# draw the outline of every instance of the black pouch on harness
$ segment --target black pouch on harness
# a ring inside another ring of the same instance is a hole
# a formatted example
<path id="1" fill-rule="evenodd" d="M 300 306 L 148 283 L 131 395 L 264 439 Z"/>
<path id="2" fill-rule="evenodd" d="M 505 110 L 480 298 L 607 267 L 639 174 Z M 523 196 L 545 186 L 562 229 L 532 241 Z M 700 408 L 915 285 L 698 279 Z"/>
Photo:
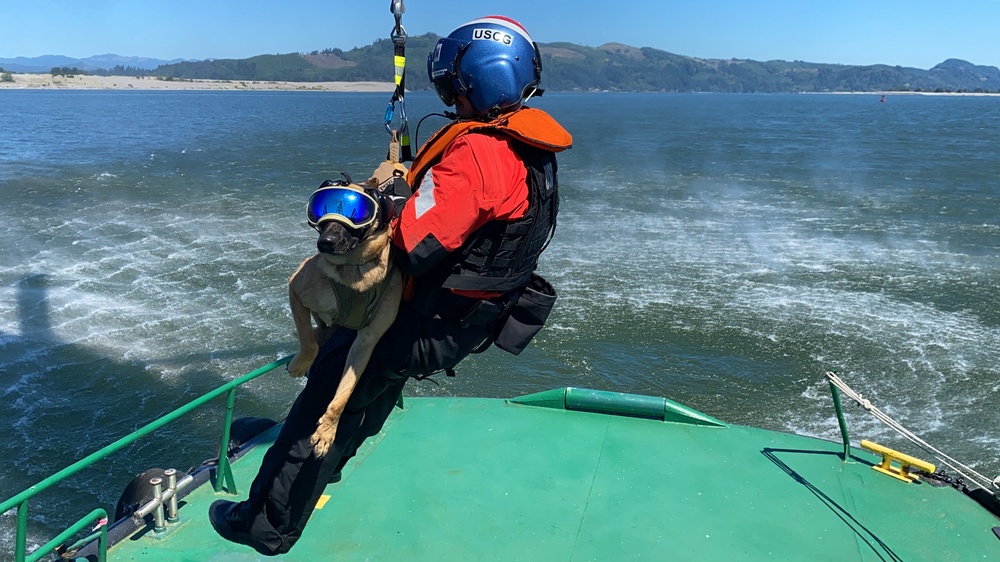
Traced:
<path id="1" fill-rule="evenodd" d="M 517 355 L 523 351 L 536 334 L 540 331 L 552 309 L 557 297 L 555 289 L 545 279 L 533 273 L 529 282 L 517 300 L 498 334 L 494 343 L 499 348 L 510 353 Z"/>
<path id="2" fill-rule="evenodd" d="M 476 303 L 459 321 L 462 326 L 486 326 L 497 320 L 505 311 L 505 303 L 482 300 Z"/>

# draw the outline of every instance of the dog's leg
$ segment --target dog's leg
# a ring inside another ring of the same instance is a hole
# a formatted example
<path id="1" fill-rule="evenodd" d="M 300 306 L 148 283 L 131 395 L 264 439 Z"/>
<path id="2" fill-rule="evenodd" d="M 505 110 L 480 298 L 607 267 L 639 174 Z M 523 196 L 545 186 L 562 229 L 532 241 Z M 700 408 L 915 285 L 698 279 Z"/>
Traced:
<path id="1" fill-rule="evenodd" d="M 340 418 L 361 374 L 367 366 L 374 348 L 382 334 L 374 333 L 370 330 L 360 330 L 348 353 L 345 371 L 339 383 L 334 397 L 327 409 L 319 421 L 316 430 L 310 440 L 317 458 L 325 457 L 335 437 Z"/>
<path id="2" fill-rule="evenodd" d="M 315 454 L 319 459 L 326 455 L 335 438 L 339 420 L 358 381 L 367 366 L 376 345 L 394 321 L 398 311 L 399 302 L 402 294 L 402 281 L 398 272 L 391 272 L 392 277 L 381 304 L 375 313 L 372 323 L 359 331 L 355 340 L 348 351 L 344 373 L 333 398 L 324 414 L 317 422 L 317 428 L 310 439 Z"/>
<path id="3" fill-rule="evenodd" d="M 312 323 L 312 316 L 310 311 L 301 301 L 294 288 L 294 284 L 289 282 L 289 302 L 299 342 L 299 351 L 288 365 L 287 369 L 292 377 L 301 377 L 307 372 L 318 353 L 318 348 Z"/>

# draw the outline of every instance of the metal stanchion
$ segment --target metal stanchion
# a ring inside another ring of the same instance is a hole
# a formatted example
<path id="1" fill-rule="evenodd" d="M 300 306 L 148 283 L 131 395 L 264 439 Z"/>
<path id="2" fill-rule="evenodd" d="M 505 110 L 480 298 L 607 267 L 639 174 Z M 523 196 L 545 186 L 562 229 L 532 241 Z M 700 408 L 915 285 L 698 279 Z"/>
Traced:
<path id="1" fill-rule="evenodd" d="M 156 477 L 150 479 L 150 483 L 153 487 L 153 499 L 156 504 L 154 511 L 154 532 L 159 533 L 166 531 L 163 502 L 162 478 Z"/>
<path id="2" fill-rule="evenodd" d="M 173 525 L 179 521 L 178 510 L 176 469 L 170 468 L 164 471 L 164 474 L 167 478 L 167 488 L 169 497 L 166 508 L 166 522 Z"/>

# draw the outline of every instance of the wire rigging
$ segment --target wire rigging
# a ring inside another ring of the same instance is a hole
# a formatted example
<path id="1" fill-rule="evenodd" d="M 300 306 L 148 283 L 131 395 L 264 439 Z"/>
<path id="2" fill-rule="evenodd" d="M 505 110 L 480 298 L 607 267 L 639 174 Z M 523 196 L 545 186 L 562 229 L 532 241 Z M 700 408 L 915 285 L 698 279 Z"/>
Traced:
<path id="1" fill-rule="evenodd" d="M 993 489 L 1000 488 L 1000 477 L 991 481 L 988 477 L 981 474 L 970 467 L 956 460 L 934 447 L 912 432 L 907 429 L 877 408 L 867 399 L 851 388 L 833 372 L 827 372 L 826 375 L 830 382 L 874 416 L 911 442 L 936 458 L 943 464 L 967 480 L 972 482 L 995 496 Z"/>

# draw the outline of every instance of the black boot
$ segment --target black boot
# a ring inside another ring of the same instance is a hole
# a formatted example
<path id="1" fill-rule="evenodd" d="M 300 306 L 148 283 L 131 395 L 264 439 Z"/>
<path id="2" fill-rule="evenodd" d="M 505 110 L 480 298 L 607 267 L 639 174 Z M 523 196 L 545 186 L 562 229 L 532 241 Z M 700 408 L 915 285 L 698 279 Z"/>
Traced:
<path id="1" fill-rule="evenodd" d="M 223 538 L 229 541 L 251 547 L 260 554 L 266 556 L 275 556 L 280 554 L 270 550 L 249 533 L 245 524 L 240 517 L 239 503 L 223 500 L 217 500 L 210 505 L 209 512 L 209 520 L 215 531 Z"/>

